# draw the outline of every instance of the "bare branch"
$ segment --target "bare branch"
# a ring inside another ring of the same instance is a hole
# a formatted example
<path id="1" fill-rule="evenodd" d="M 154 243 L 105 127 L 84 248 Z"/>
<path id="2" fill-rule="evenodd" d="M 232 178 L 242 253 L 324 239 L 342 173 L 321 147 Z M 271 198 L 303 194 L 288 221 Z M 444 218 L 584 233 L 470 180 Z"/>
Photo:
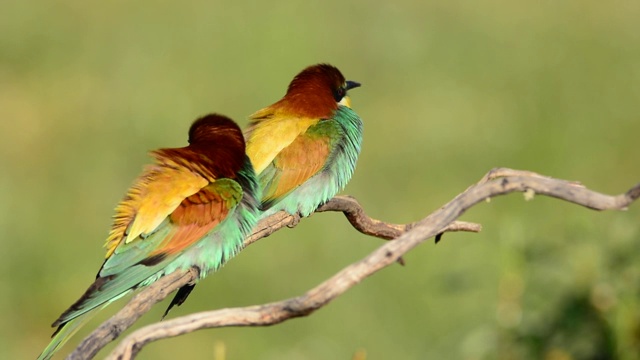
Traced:
<path id="1" fill-rule="evenodd" d="M 193 282 L 198 276 L 198 272 L 195 268 L 188 272 L 175 272 L 160 279 L 134 296 L 126 306 L 101 325 L 83 340 L 80 345 L 66 358 L 70 360 L 90 359 L 94 357 L 100 349 L 115 339 L 143 315 L 151 309 L 152 305 L 161 301 L 173 292 L 185 285 Z M 365 234 L 384 239 L 391 239 L 400 235 L 411 228 L 413 224 L 405 225 L 386 223 L 368 217 L 357 201 L 350 197 L 343 197 L 339 196 L 332 199 L 321 207 L 317 212 L 326 211 L 343 212 L 356 229 Z M 280 212 L 258 222 L 252 234 L 244 242 L 245 247 L 263 238 L 267 237 L 283 227 L 295 227 L 301 219 L 296 215 L 290 215 L 284 212 Z M 449 225 L 443 232 L 452 232 L 459 231 L 478 232 L 482 229 L 479 224 L 457 221 Z"/>
<path id="2" fill-rule="evenodd" d="M 475 204 L 490 198 L 514 192 L 522 192 L 540 194 L 557 198 L 596 210 L 623 210 L 640 196 L 640 183 L 625 193 L 615 196 L 606 195 L 589 190 L 574 182 L 556 179 L 525 171 L 498 168 L 487 173 L 477 184 L 470 187 L 441 208 L 419 222 L 406 225 L 388 224 L 368 217 L 354 199 L 347 197 L 336 197 L 317 211 L 342 211 L 354 227 L 363 233 L 385 239 L 398 238 L 383 245 L 361 260 L 345 268 L 326 281 L 301 296 L 270 304 L 197 313 L 145 327 L 133 333 L 123 340 L 110 356 L 111 359 L 131 359 L 149 342 L 206 328 L 232 326 L 262 326 L 276 324 L 291 318 L 308 315 L 331 301 L 367 277 L 398 260 L 406 253 L 422 242 L 445 231 L 480 231 L 480 225 L 454 221 Z M 99 349 L 116 337 L 155 302 L 159 301 L 171 292 L 195 279 L 196 272 L 166 276 L 134 297 L 126 307 L 95 331 L 70 355 L 70 359 L 91 359 Z M 245 243 L 247 245 L 285 226 L 295 226 L 300 218 L 283 214 L 278 214 L 260 223 L 254 233 Z M 145 308 L 140 302 L 150 302 Z"/>
<path id="3" fill-rule="evenodd" d="M 147 288 L 143 291 L 139 292 L 126 306 L 109 319 L 102 324 L 81 342 L 79 346 L 66 358 L 68 359 L 90 359 L 94 357 L 100 349 L 117 337 L 128 328 L 143 315 L 150 310 L 153 305 L 162 300 L 181 287 L 194 281 L 198 276 L 198 270 L 193 268 L 188 271 L 182 272 L 178 271 L 163 277 Z"/>

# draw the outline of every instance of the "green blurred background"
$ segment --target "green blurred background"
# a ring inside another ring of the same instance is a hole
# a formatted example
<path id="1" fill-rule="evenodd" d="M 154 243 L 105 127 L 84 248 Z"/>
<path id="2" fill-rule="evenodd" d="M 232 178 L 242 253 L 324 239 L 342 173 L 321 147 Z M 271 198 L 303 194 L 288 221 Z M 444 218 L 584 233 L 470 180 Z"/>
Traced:
<path id="1" fill-rule="evenodd" d="M 291 77 L 307 65 L 327 61 L 339 67 L 347 78 L 364 83 L 351 93 L 354 108 L 365 121 L 365 139 L 357 170 L 345 193 L 356 196 L 372 216 L 392 222 L 409 222 L 425 217 L 494 167 L 506 166 L 579 181 L 600 192 L 621 193 L 640 180 L 638 136 L 640 132 L 640 2 L 634 0 L 604 1 L 364 1 L 282 2 L 194 1 L 190 2 L 116 1 L 95 3 L 83 1 L 7 0 L 0 5 L 0 321 L 0 359 L 33 359 L 49 341 L 51 322 L 87 288 L 101 263 L 112 210 L 148 158 L 145 153 L 153 148 L 184 146 L 189 123 L 198 116 L 216 110 L 246 125 L 248 114 L 281 98 Z M 463 219 L 483 223 L 482 234 L 448 234 L 438 246 L 428 242 L 406 256 L 406 267 L 394 266 L 374 275 L 314 315 L 268 328 L 234 328 L 207 330 L 151 344 L 140 355 L 140 359 L 214 359 L 221 348 L 228 359 L 545 359 L 640 358 L 640 209 L 636 204 L 627 212 L 598 213 L 541 196 L 528 203 L 516 194 L 474 207 Z M 319 214 L 248 248 L 217 274 L 210 276 L 171 317 L 203 310 L 263 303 L 298 295 L 380 245 L 382 241 L 357 234 L 339 214 Z M 124 303 L 113 305 L 80 332 L 83 336 Z M 159 320 L 166 303 L 156 306 L 136 327 Z M 76 335 L 60 353 L 67 354 L 82 338 Z"/>

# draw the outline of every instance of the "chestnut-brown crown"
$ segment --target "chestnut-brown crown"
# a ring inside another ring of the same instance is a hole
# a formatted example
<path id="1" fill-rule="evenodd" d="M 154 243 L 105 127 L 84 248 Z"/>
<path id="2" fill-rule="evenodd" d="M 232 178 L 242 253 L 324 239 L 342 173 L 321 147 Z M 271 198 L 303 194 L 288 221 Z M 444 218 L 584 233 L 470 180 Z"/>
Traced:
<path id="1" fill-rule="evenodd" d="M 239 126 L 229 118 L 216 114 L 210 114 L 196 120 L 192 125 L 189 131 L 189 146 L 182 148 L 159 149 L 154 152 L 160 156 L 170 159 L 186 167 L 203 166 L 216 178 L 235 178 L 238 171 L 244 166 L 246 157 L 245 152 L 245 141 Z"/>
<path id="2" fill-rule="evenodd" d="M 310 91 L 323 93 L 322 94 L 326 97 L 334 98 L 334 92 L 338 91 L 345 83 L 345 79 L 341 72 L 334 66 L 327 64 L 318 64 L 307 67 L 297 75 L 294 78 L 289 85 L 287 92 L 287 95 L 298 92 L 306 92 Z"/>
<path id="3" fill-rule="evenodd" d="M 299 115 L 311 117 L 330 117 L 337 108 L 339 102 L 346 94 L 348 87 L 347 83 L 354 84 L 358 84 L 353 82 L 347 82 L 341 72 L 334 66 L 327 64 L 316 64 L 308 67 L 295 76 L 289 85 L 285 96 L 277 105 L 284 107 L 289 111 Z"/>
<path id="4" fill-rule="evenodd" d="M 240 142 L 242 147 L 244 147 L 244 141 L 241 130 L 235 122 L 226 116 L 218 114 L 208 114 L 194 121 L 189 130 L 189 136 L 188 140 L 189 144 L 196 146 L 203 143 L 210 143 L 216 147 L 216 143 L 225 142 L 230 140 L 236 142 Z"/>

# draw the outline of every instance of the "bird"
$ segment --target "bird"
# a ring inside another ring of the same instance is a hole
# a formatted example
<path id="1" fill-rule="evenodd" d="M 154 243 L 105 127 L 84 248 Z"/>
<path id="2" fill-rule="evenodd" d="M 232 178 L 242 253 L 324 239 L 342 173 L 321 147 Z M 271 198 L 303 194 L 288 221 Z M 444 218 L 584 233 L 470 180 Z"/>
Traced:
<path id="1" fill-rule="evenodd" d="M 106 258 L 93 282 L 82 296 L 51 325 L 57 328 L 50 343 L 39 356 L 39 360 L 49 359 L 91 315 L 117 299 L 136 289 L 150 285 L 166 274 L 196 266 L 199 270 L 199 279 L 218 269 L 242 248 L 243 241 L 255 225 L 259 211 L 260 190 L 255 173 L 245 151 L 245 143 L 241 128 L 232 120 L 220 114 L 210 114 L 196 120 L 189 129 L 188 146 L 180 148 L 163 148 L 149 153 L 155 160 L 153 164 L 146 166 L 116 208 L 112 226 L 106 241 Z M 167 311 L 174 305 L 181 305 L 195 285 L 187 285 L 178 291 Z"/>
<path id="2" fill-rule="evenodd" d="M 246 151 L 255 169 L 262 192 L 259 219 L 283 210 L 292 215 L 308 216 L 343 189 L 354 173 L 362 142 L 362 120 L 351 108 L 351 101 L 347 91 L 362 86 L 356 81 L 347 81 L 337 67 L 324 63 L 308 66 L 297 74 L 290 83 L 283 98 L 271 105 L 252 114 L 244 134 L 247 145 Z"/>

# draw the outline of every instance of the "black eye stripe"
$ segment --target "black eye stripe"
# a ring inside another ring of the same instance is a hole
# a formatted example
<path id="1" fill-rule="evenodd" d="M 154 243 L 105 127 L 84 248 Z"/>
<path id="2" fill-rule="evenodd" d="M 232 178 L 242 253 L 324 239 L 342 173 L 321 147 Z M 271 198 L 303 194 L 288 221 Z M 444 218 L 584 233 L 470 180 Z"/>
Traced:
<path id="1" fill-rule="evenodd" d="M 333 94 L 334 98 L 336 101 L 337 102 L 341 101 L 344 96 L 346 95 L 346 91 L 345 88 L 342 87 L 334 90 L 333 89 Z"/>

